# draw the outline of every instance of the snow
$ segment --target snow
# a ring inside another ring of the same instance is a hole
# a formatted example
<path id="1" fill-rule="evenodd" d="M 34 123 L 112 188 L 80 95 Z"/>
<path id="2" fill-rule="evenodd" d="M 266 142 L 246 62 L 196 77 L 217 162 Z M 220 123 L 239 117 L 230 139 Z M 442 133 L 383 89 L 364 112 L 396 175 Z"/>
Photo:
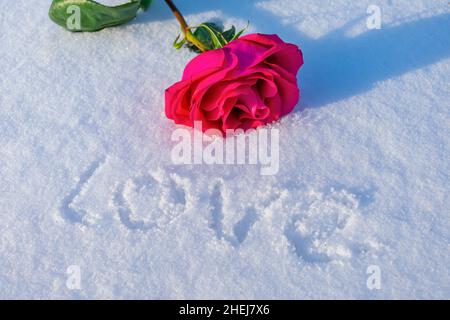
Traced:
<path id="1" fill-rule="evenodd" d="M 250 19 L 250 32 L 277 33 L 285 40 L 302 46 L 306 63 L 299 76 L 303 97 L 295 112 L 270 127 L 280 130 L 280 171 L 274 176 L 261 176 L 257 165 L 174 165 L 171 160 L 171 134 L 177 127 L 164 116 L 164 89 L 180 79 L 184 65 L 194 56 L 187 51 L 176 51 L 170 46 L 180 30 L 163 1 L 155 0 L 152 8 L 127 25 L 90 34 L 71 34 L 51 22 L 46 15 L 51 1 L 1 1 L 0 9 L 0 147 L 0 298 L 145 298 L 232 299 L 280 298 L 295 299 L 326 298 L 450 298 L 450 124 L 450 16 L 448 2 L 437 0 L 375 0 L 354 2 L 338 0 L 177 1 L 191 24 L 219 18 L 227 25 L 245 26 Z M 367 6 L 374 4 L 382 9 L 382 30 L 367 30 Z M 366 284 L 375 265 L 381 273 L 379 290 Z M 74 265 L 80 269 L 80 289 L 67 285 Z"/>

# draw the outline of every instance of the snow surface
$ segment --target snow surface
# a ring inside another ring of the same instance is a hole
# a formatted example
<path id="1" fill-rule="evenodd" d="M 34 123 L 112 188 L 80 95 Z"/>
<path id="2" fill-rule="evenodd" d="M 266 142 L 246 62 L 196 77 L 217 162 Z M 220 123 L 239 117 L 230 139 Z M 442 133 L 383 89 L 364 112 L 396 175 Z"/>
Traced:
<path id="1" fill-rule="evenodd" d="M 289 298 L 450 298 L 450 18 L 448 0 L 333 0 L 177 1 L 191 24 L 219 18 L 227 25 L 245 26 L 250 19 L 252 32 L 275 33 L 303 48 L 306 63 L 299 76 L 303 98 L 295 112 L 272 126 L 281 130 L 280 171 L 276 176 L 260 176 L 258 166 L 176 166 L 171 163 L 172 133 L 176 126 L 164 116 L 164 89 L 180 79 L 183 67 L 194 54 L 171 49 L 179 27 L 161 0 L 156 0 L 152 8 L 128 25 L 90 34 L 71 34 L 51 22 L 46 15 L 51 1 L 16 0 L 0 2 L 0 277 L 0 298 Z M 367 30 L 367 8 L 371 3 L 382 7 L 382 30 Z M 381 270 L 381 290 L 369 290 L 367 268 L 373 264 Z M 66 285 L 70 265 L 81 268 L 81 290 Z"/>

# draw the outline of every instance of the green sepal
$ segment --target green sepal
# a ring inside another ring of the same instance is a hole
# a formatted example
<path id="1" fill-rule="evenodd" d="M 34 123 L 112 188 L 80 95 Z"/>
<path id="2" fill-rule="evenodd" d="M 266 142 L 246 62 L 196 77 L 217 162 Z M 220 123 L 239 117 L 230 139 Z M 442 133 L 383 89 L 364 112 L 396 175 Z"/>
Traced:
<path id="1" fill-rule="evenodd" d="M 232 41 L 236 33 L 236 29 L 235 26 L 233 26 L 228 30 L 226 31 L 222 34 L 225 39 L 228 43 Z"/>
<path id="2" fill-rule="evenodd" d="M 230 42 L 239 38 L 248 28 L 250 24 L 250 22 L 248 22 L 247 26 L 239 31 L 231 38 Z M 234 26 L 233 27 L 234 29 Z"/>
<path id="3" fill-rule="evenodd" d="M 182 48 L 185 43 L 186 43 L 187 39 L 185 38 L 180 41 L 178 41 L 180 37 L 180 35 L 178 35 L 173 44 L 173 47 L 178 50 Z"/>
<path id="4" fill-rule="evenodd" d="M 236 33 L 236 29 L 233 25 L 230 29 L 224 31 L 223 27 L 211 22 L 206 22 L 196 27 L 190 28 L 195 30 L 193 34 L 205 47 L 207 51 L 222 48 L 232 41 L 235 40 L 241 36 L 247 28 L 248 26 Z M 195 52 L 199 53 L 202 51 L 191 43 L 187 42 L 188 48 Z"/>
<path id="5" fill-rule="evenodd" d="M 202 28 L 206 30 L 212 43 L 213 49 L 217 49 L 221 48 L 227 44 L 228 43 L 223 36 L 220 30 L 218 30 L 215 28 L 206 24 L 201 24 L 198 28 L 198 29 Z"/>

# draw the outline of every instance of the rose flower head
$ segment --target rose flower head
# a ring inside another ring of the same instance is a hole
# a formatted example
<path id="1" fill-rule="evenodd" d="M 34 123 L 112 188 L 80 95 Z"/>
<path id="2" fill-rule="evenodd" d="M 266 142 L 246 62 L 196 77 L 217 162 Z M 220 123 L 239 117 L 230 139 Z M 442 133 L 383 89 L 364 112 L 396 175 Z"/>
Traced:
<path id="1" fill-rule="evenodd" d="M 271 123 L 290 113 L 295 107 L 299 101 L 300 93 L 297 82 L 297 74 L 303 63 L 303 56 L 301 50 L 295 45 L 283 42 L 277 35 L 251 34 L 231 41 L 223 47 L 203 52 L 190 61 L 186 67 L 181 81 L 175 84 L 166 90 L 165 97 L 166 102 L 165 109 L 166 116 L 176 123 L 193 127 L 195 121 L 202 121 L 202 130 L 217 129 L 224 133 L 228 130 L 242 129 L 247 130 Z"/>

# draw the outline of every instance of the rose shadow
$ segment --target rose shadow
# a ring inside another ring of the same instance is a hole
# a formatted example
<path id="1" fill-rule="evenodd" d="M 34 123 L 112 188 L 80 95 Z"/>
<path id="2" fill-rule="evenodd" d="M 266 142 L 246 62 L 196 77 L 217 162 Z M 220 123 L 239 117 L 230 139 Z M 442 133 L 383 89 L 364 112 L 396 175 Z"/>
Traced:
<path id="1" fill-rule="evenodd" d="M 180 10 L 187 15 L 207 11 L 221 11 L 223 15 L 244 20 L 250 20 L 254 30 L 263 33 L 276 33 L 286 41 L 299 45 L 304 53 L 305 64 L 299 74 L 299 82 L 302 92 L 302 100 L 296 110 L 323 107 L 371 90 L 379 82 L 394 78 L 415 70 L 431 65 L 444 59 L 450 57 L 450 14 L 444 14 L 402 23 L 394 26 L 385 26 L 380 30 L 368 30 L 354 37 L 346 34 L 355 23 L 365 23 L 366 15 L 360 17 L 338 29 L 316 39 L 307 36 L 294 27 L 283 24 L 281 18 L 257 6 L 258 1 L 240 1 L 238 6 L 231 1 L 218 3 L 204 0 L 191 0 L 186 2 L 179 1 Z M 162 1 L 155 1 L 150 12 L 140 15 L 135 23 L 145 23 L 173 18 L 172 14 Z"/>

